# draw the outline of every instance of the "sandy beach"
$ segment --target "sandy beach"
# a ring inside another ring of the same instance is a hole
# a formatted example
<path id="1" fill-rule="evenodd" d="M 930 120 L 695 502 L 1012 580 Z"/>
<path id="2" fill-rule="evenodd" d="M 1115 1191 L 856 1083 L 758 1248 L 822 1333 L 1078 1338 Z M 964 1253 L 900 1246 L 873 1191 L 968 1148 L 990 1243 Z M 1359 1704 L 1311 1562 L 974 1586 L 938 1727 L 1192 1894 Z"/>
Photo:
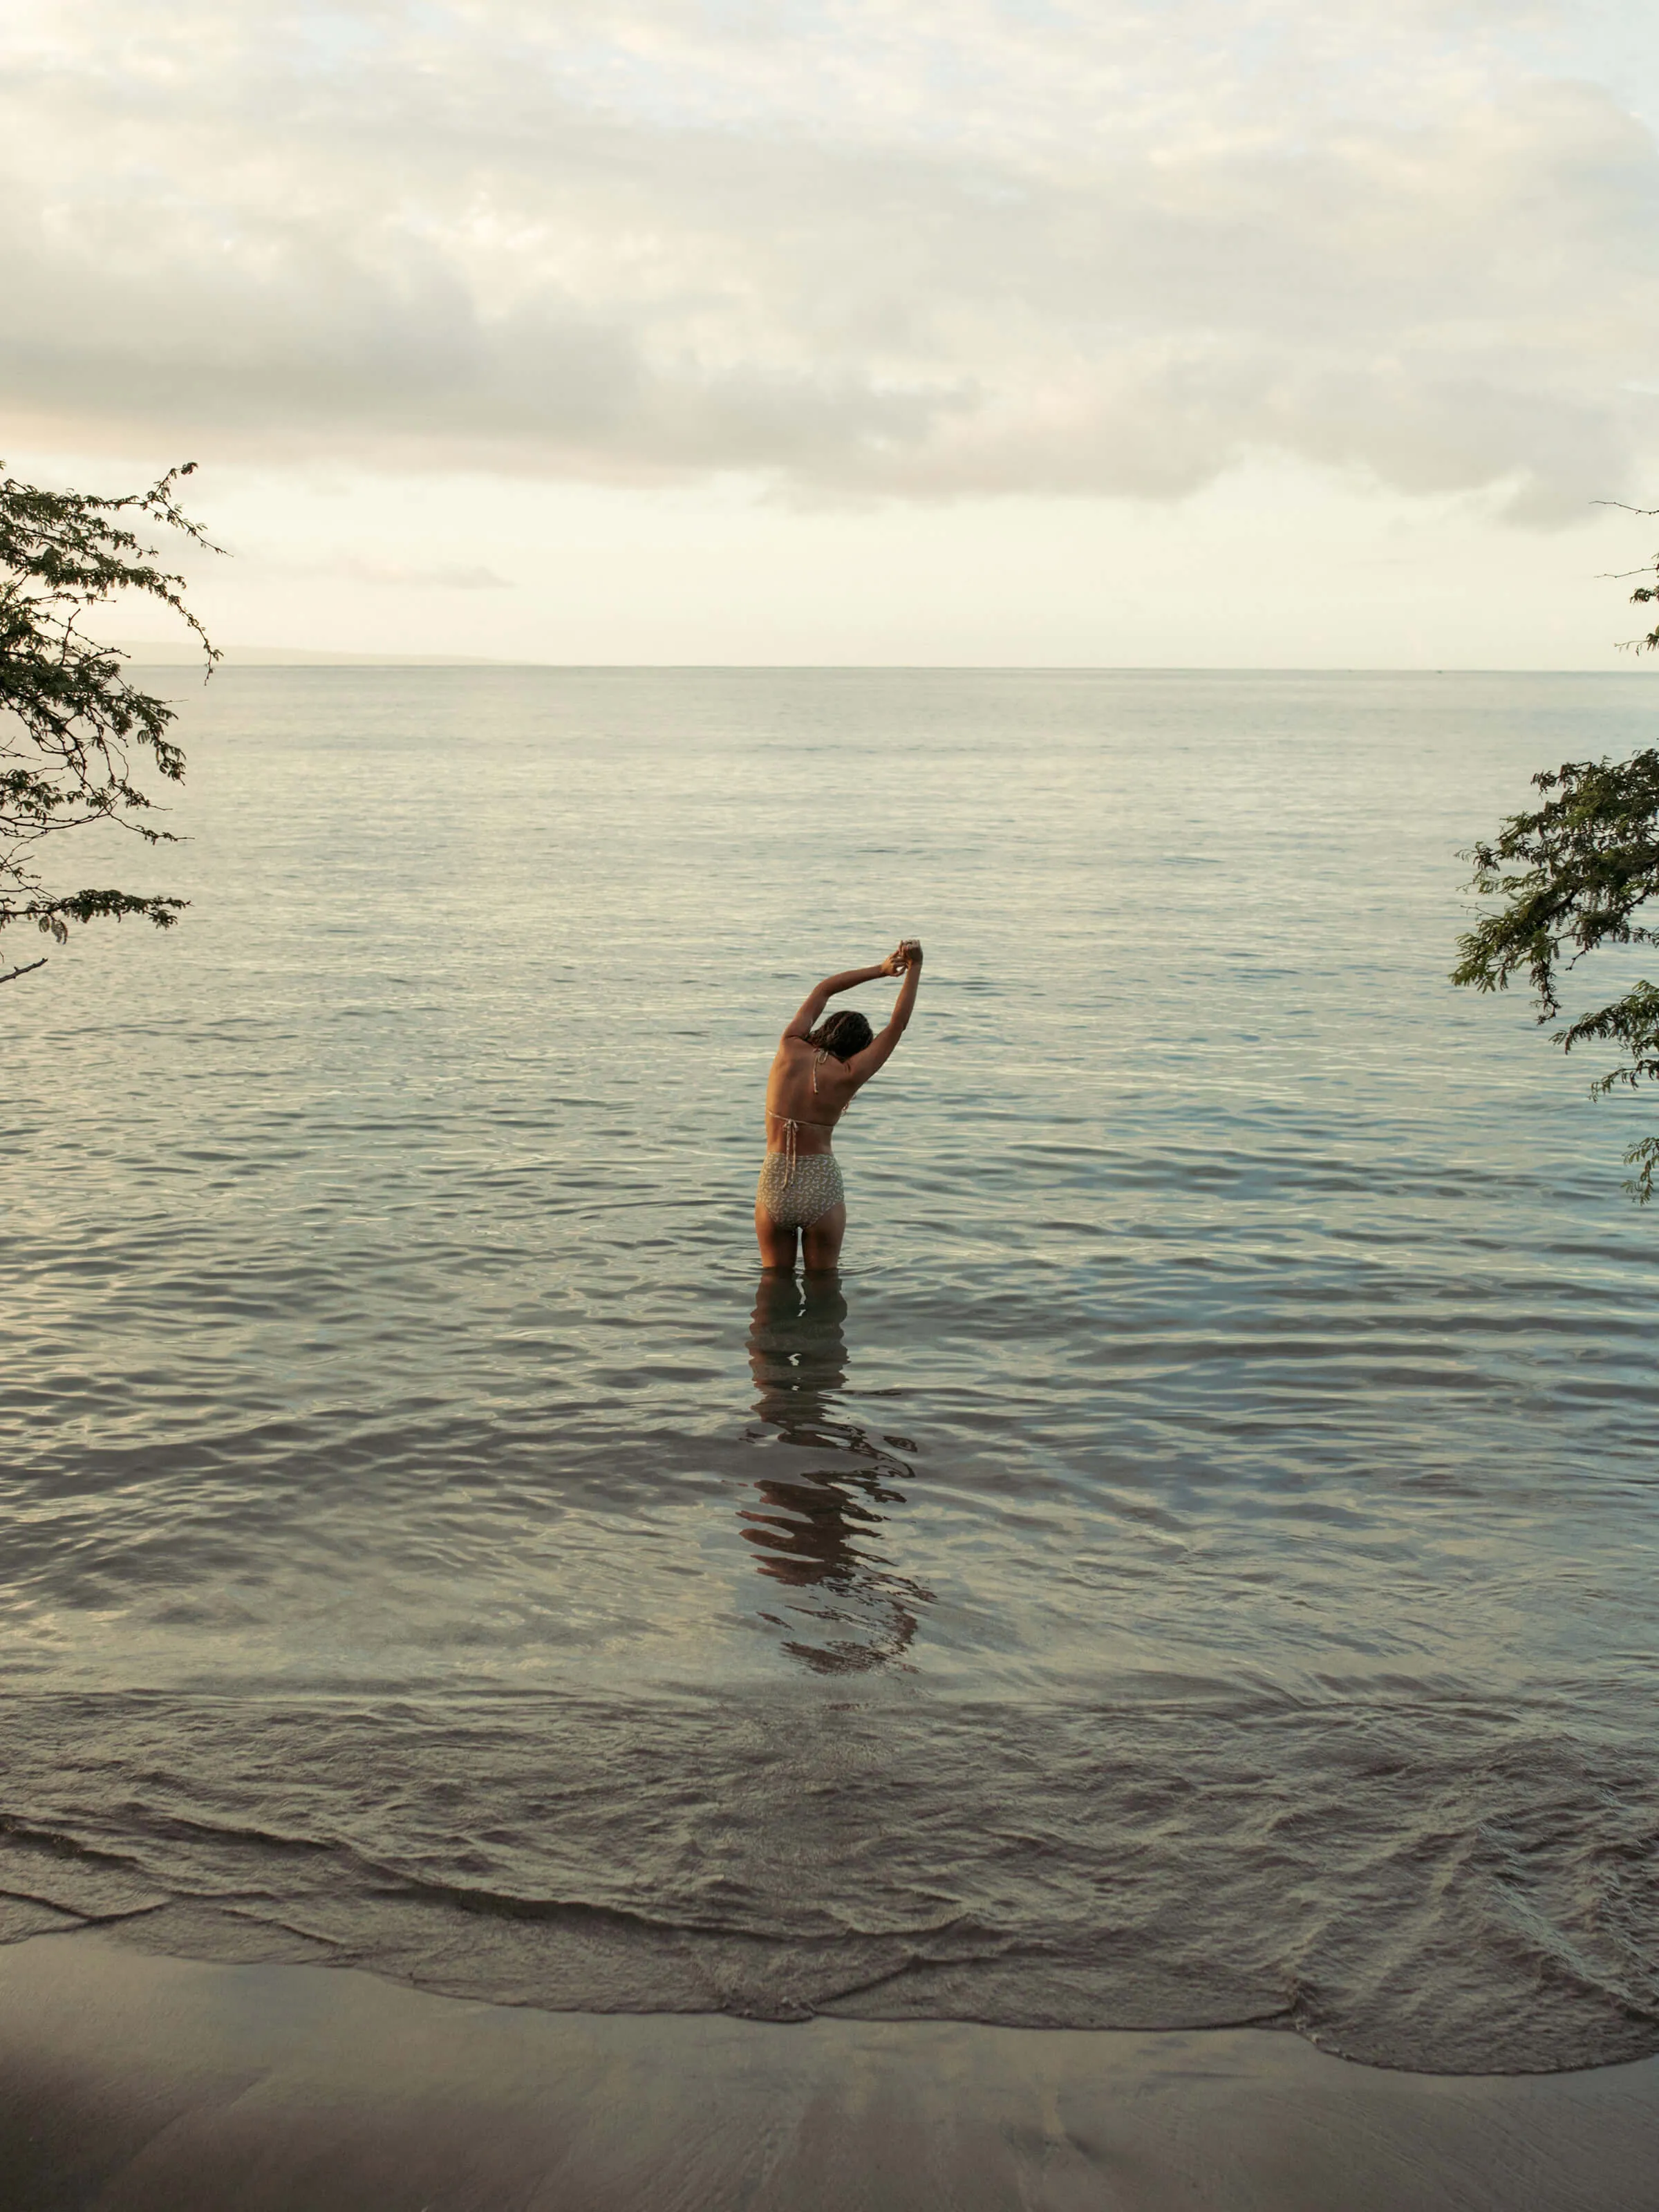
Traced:
<path id="1" fill-rule="evenodd" d="M 0 1951 L 0 2206 L 13 2212 L 723 2212 L 731 2206 L 791 2212 L 954 2211 L 1135 2212 L 1647 2212 L 1659 2163 L 1659 2061 L 1542 2077 L 1433 2076 L 1370 2069 L 1324 2055 L 1294 2035 L 1249 2029 L 1178 2033 L 1025 2031 L 945 2022 L 762 2025 L 726 2018 L 550 2014 L 441 1998 L 344 1969 L 216 1965 L 143 1954 L 100 1933 L 40 1937 Z"/>

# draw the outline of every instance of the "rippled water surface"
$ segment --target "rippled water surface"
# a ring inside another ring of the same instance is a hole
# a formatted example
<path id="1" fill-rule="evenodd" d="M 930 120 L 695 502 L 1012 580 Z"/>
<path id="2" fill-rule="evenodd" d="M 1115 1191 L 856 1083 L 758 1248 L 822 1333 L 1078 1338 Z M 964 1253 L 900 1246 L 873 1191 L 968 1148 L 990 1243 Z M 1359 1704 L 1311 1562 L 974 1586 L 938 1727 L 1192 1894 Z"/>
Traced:
<path id="1" fill-rule="evenodd" d="M 1643 678 L 229 671 L 184 698 L 185 844 L 155 875 L 193 901 L 175 933 L 90 932 L 0 997 L 7 1096 L 1 1933 L 117 1918 L 133 1941 L 218 1955 L 331 1958 L 529 2002 L 1115 2024 L 1279 2020 L 1354 2054 L 1411 2065 L 1552 2067 L 1659 2049 L 1659 1757 L 1652 1748 L 1658 1227 L 1619 1188 L 1642 1105 L 1596 1105 L 1513 1001 L 1450 991 L 1464 846 L 1523 801 L 1534 767 L 1652 742 Z M 769 1054 L 808 984 L 915 933 L 928 945 L 920 1011 L 902 1050 L 838 1133 L 852 1221 L 839 1282 L 763 1282 L 750 1226 Z M 142 876 L 144 855 L 82 851 L 88 880 Z"/>

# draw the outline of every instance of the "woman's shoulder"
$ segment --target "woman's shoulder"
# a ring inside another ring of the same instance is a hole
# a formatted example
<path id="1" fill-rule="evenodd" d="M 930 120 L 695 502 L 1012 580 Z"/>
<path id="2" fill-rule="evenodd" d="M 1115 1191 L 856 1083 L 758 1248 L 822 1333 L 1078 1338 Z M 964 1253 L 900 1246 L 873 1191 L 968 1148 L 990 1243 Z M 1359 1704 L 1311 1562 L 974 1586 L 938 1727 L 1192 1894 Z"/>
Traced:
<path id="1" fill-rule="evenodd" d="M 833 1054 L 826 1054 L 815 1069 L 819 1089 L 833 1093 L 839 1091 L 851 1092 L 858 1087 L 858 1079 L 849 1065 Z"/>

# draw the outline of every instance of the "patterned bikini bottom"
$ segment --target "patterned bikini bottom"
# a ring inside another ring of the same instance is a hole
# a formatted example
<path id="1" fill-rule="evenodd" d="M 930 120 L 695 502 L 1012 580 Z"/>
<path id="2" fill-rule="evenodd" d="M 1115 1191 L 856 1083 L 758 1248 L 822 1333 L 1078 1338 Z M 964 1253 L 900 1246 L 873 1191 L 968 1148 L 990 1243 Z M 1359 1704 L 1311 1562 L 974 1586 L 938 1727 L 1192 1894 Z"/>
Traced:
<path id="1" fill-rule="evenodd" d="M 757 1187 L 757 1198 L 777 1227 L 787 1230 L 805 1228 L 844 1200 L 844 1188 L 839 1163 L 833 1153 L 802 1153 L 772 1151 L 766 1154 Z"/>

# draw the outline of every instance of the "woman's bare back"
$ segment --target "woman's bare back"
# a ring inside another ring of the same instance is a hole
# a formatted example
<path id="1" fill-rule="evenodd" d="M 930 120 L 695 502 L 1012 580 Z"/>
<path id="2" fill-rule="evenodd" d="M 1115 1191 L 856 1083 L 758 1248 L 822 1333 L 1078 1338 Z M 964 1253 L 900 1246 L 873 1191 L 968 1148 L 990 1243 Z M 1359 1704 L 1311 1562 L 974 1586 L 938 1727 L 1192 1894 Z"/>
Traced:
<path id="1" fill-rule="evenodd" d="M 828 1152 L 830 1148 L 830 1133 L 859 1086 L 845 1064 L 821 1048 L 787 1034 L 781 1041 L 769 1074 L 766 1099 L 768 1149 L 783 1149 L 777 1134 L 779 1122 L 793 1122 L 798 1133 L 797 1149 L 802 1152 Z"/>

